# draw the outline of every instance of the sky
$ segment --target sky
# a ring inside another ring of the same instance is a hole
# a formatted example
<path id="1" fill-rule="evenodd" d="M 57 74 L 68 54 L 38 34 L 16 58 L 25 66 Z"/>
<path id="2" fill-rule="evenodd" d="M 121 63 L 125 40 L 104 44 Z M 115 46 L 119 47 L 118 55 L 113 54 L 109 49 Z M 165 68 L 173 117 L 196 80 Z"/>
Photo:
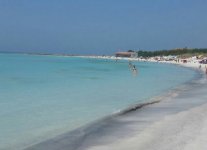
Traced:
<path id="1" fill-rule="evenodd" d="M 168 49 L 185 47 L 194 48 L 207 48 L 207 0 L 0 0 L 0 51 L 11 52 L 38 52 L 57 53 L 80 54 L 112 54 L 117 51 L 125 51 L 130 49 L 135 50 L 149 50 Z"/>

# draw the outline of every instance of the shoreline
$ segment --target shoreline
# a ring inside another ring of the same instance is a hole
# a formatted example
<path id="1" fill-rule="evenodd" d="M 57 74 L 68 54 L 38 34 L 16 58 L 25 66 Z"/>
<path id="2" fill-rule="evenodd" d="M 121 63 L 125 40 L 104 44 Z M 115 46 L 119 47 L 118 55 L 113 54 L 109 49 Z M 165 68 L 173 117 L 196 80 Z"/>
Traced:
<path id="1" fill-rule="evenodd" d="M 193 84 L 179 93 L 173 94 L 172 93 L 172 97 L 164 97 L 168 100 L 162 100 L 152 105 L 147 106 L 140 110 L 139 109 L 132 112 L 125 117 L 120 117 L 122 124 L 126 124 L 130 127 L 123 131 L 123 126 L 118 133 L 119 133 L 117 137 L 117 131 L 115 131 L 115 135 L 109 131 L 100 139 L 106 140 L 100 144 L 90 144 L 92 142 L 89 140 L 88 144 L 86 144 L 79 149 L 82 150 L 125 150 L 130 149 L 135 150 L 139 149 L 154 150 L 167 150 L 165 149 L 174 150 L 192 150 L 196 149 L 201 150 L 205 149 L 206 144 L 207 140 L 207 118 L 205 115 L 207 112 L 207 96 L 206 92 L 207 86 L 207 81 L 205 69 L 206 65 L 204 63 L 201 68 L 198 69 L 199 63 L 184 63 L 164 62 L 160 63 L 168 63 L 190 68 L 195 69 L 195 71 L 201 72 L 201 77 L 194 83 L 190 83 Z M 110 142 L 105 139 L 109 138 L 111 141 L 111 136 L 114 136 L 114 142 Z M 119 136 L 123 136 L 123 140 L 122 138 L 121 141 Z M 123 135 L 123 133 L 127 135 L 125 138 Z M 102 135 L 98 134 L 97 138 Z M 145 115 L 149 112 L 149 116 Z M 133 123 L 130 122 L 137 122 L 135 124 Z M 155 118 L 151 117 L 155 115 Z M 99 141 L 94 142 L 99 143 Z M 154 134 L 153 136 L 150 134 Z M 129 122 L 131 123 L 127 124 Z"/>
<path id="2" fill-rule="evenodd" d="M 178 65 L 185 67 L 196 69 L 203 71 L 205 74 L 206 70 L 207 64 L 201 64 L 197 62 L 199 61 L 194 62 L 196 61 L 187 62 L 185 63 L 181 62 L 169 61 L 159 61 L 151 59 L 147 59 L 135 58 L 126 58 L 122 57 L 108 56 L 72 56 L 75 57 L 89 58 L 96 59 L 102 59 L 117 60 L 125 60 L 130 61 L 145 62 L 161 63 L 164 63 Z M 201 68 L 198 67 L 201 66 Z"/>
<path id="3" fill-rule="evenodd" d="M 132 137 L 136 139 L 139 134 L 145 134 L 150 127 L 154 128 L 154 124 L 158 122 L 163 122 L 163 118 L 170 118 L 184 112 L 190 113 L 194 112 L 194 109 L 197 108 L 195 113 L 201 109 L 205 112 L 204 108 L 207 108 L 205 104 L 206 102 L 203 97 L 207 99 L 205 92 L 207 86 L 203 86 L 203 79 L 205 79 L 205 65 L 202 65 L 201 69 L 199 69 L 199 64 L 195 63 L 177 63 L 169 61 L 152 61 L 140 60 L 145 62 L 160 63 L 165 63 L 185 67 L 191 68 L 197 72 L 198 72 L 198 76 L 176 88 L 176 87 L 168 93 L 168 92 L 162 94 L 158 96 L 153 97 L 146 103 L 134 105 L 117 112 L 111 115 L 101 118 L 72 131 L 64 133 L 59 136 L 50 139 L 30 146 L 25 150 L 58 150 L 56 149 L 68 150 L 68 146 L 72 150 L 87 150 L 85 149 L 94 150 L 98 150 L 113 149 L 111 150 L 126 148 L 122 150 L 128 149 L 132 149 L 126 146 L 133 145 L 136 150 L 136 142 L 131 144 L 129 141 Z M 109 59 L 116 60 L 117 58 L 107 58 L 101 56 L 92 58 L 98 59 Z M 118 58 L 121 60 L 140 61 L 136 59 Z M 186 102 L 187 99 L 192 99 L 193 96 L 195 100 L 196 99 L 202 99 L 202 100 Z M 83 56 L 81 57 L 91 58 L 87 56 Z M 177 99 L 181 99 L 181 104 Z M 174 117 L 174 122 L 176 122 L 176 117 Z M 182 120 L 179 120 L 178 124 L 182 122 Z M 119 145 L 123 145 L 118 148 L 116 147 Z M 114 136 L 113 140 L 109 139 Z M 188 84 L 188 86 L 181 86 Z M 71 57 L 70 55 L 65 57 Z M 74 57 L 80 57 L 79 55 Z M 195 87 L 196 91 L 193 91 Z M 202 89 L 202 92 L 198 89 Z M 195 95 L 191 93 L 196 93 Z M 187 116 L 190 118 L 192 116 Z M 203 118 L 207 120 L 207 118 Z M 161 130 L 158 132 L 162 132 Z"/>
<path id="4" fill-rule="evenodd" d="M 207 64 L 201 64 L 197 62 L 199 61 L 195 62 L 189 62 L 185 63 L 172 61 L 159 61 L 151 59 L 134 58 L 114 57 L 116 56 L 99 56 L 83 55 L 61 54 L 57 54 L 41 53 L 23 53 L 25 52 L 19 53 L 12 52 L 10 53 L 0 52 L 1 55 L 1 53 L 4 54 L 17 54 L 24 55 L 41 56 L 49 56 L 66 57 L 77 57 L 84 58 L 101 59 L 118 60 L 136 61 L 145 62 L 163 63 L 173 64 L 175 65 L 179 65 L 185 67 L 187 67 L 195 69 L 199 69 L 203 71 L 205 74 L 206 72 Z M 201 68 L 198 67 L 201 66 Z"/>
<path id="5" fill-rule="evenodd" d="M 55 150 L 59 149 L 66 150 L 69 146 L 73 150 L 86 150 L 84 149 L 93 150 L 98 150 L 113 149 L 111 150 L 119 149 L 123 150 L 127 149 L 131 149 L 132 147 L 127 147 L 133 144 L 133 147 L 135 150 L 137 147 L 136 142 L 131 144 L 131 139 L 139 135 L 138 131 L 143 134 L 144 130 L 142 129 L 144 126 L 147 131 L 151 124 L 152 126 L 161 120 L 166 117 L 171 117 L 171 115 L 175 115 L 192 109 L 196 107 L 197 104 L 188 107 L 188 105 L 191 105 L 192 101 L 190 103 L 185 101 L 186 102 L 180 103 L 183 105 L 183 103 L 187 103 L 187 106 L 183 106 L 181 109 L 178 101 L 176 105 L 175 102 L 173 99 L 179 98 L 180 93 L 171 93 L 173 97 L 162 97 L 168 99 L 157 103 L 153 104 L 140 109 L 136 109 L 127 113 L 123 115 L 115 115 L 115 117 L 111 116 L 108 118 L 106 118 L 106 122 L 103 122 L 100 124 L 96 122 L 93 125 L 93 122 L 85 128 L 81 128 L 80 130 L 72 131 L 72 133 L 66 133 L 50 140 L 43 142 L 25 149 L 28 150 L 37 150 L 35 149 L 42 150 Z M 171 63 L 173 64 L 180 65 L 184 67 L 189 67 L 194 69 L 199 70 L 195 65 L 184 65 L 176 63 Z M 76 139 L 78 134 L 84 134 L 84 136 L 77 140 L 73 139 L 73 135 Z M 181 91 L 181 96 L 183 92 L 184 93 L 189 93 L 188 88 L 187 92 L 186 90 Z M 207 101 L 202 100 L 201 107 Z M 137 122 L 140 124 L 134 123 L 128 123 L 129 120 L 133 122 Z M 126 123 L 128 127 L 129 126 L 133 126 L 133 128 L 126 128 Z M 113 142 L 108 142 L 111 141 L 111 137 L 114 137 Z M 134 129 L 135 124 L 139 128 Z M 119 136 L 124 137 L 120 141 Z M 190 89 L 193 92 L 195 92 L 193 88 Z M 202 73 L 206 70 L 202 69 Z M 148 119 L 141 120 L 146 117 Z M 72 143 L 69 142 L 69 140 L 72 140 Z M 164 116 L 160 113 L 164 113 Z M 116 122 L 118 119 L 118 125 Z M 80 144 L 82 146 L 76 146 Z M 152 117 L 154 114 L 155 118 Z M 168 110 L 164 108 L 170 109 Z M 136 132 L 136 134 L 133 133 Z"/>

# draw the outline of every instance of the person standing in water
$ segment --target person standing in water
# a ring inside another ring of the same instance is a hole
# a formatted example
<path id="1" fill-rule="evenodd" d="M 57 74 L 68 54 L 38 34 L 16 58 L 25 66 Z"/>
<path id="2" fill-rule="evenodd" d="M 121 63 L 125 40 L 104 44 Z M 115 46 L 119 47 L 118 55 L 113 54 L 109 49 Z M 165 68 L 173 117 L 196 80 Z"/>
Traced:
<path id="1" fill-rule="evenodd" d="M 133 75 L 137 76 L 135 75 L 137 75 L 137 70 L 135 65 L 132 65 L 132 69 Z"/>
<path id="2" fill-rule="evenodd" d="M 135 65 L 134 65 L 130 62 L 129 61 L 129 65 L 128 65 L 130 70 L 131 70 L 132 73 L 135 77 L 137 74 L 137 70 Z"/>

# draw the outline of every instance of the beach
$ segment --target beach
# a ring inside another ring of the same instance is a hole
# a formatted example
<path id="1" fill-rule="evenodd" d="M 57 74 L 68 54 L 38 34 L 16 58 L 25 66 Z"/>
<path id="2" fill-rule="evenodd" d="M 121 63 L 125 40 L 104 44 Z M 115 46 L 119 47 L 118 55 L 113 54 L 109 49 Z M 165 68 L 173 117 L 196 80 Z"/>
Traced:
<path id="1" fill-rule="evenodd" d="M 166 62 L 168 63 L 172 63 L 186 67 L 190 67 L 197 70 L 200 75 L 199 77 L 160 96 L 152 98 L 151 101 L 156 103 L 148 103 L 141 106 L 139 105 L 131 108 L 126 111 L 120 112 L 114 115 L 92 123 L 87 126 L 78 129 L 72 132 L 67 133 L 30 147 L 26 150 L 59 150 L 57 149 L 66 150 L 135 150 L 140 149 L 145 150 L 192 150 L 196 149 L 201 150 L 206 149 L 207 119 L 205 115 L 207 112 L 207 93 L 206 95 L 207 82 L 205 72 L 205 64 L 200 69 L 198 68 L 199 64 L 191 63 L 182 63 Z"/>
<path id="2" fill-rule="evenodd" d="M 171 98 L 167 98 L 159 103 L 152 106 L 146 106 L 149 107 L 145 109 L 146 113 L 137 120 L 133 118 L 129 117 L 132 122 L 136 121 L 136 123 L 131 123 L 134 125 L 129 125 L 128 131 L 132 131 L 132 133 L 128 136 L 121 139 L 117 137 L 118 141 L 107 144 L 109 145 L 105 144 L 99 146 L 95 145 L 91 146 L 88 150 L 128 150 L 126 149 L 135 150 L 139 149 L 146 150 L 198 150 L 203 150 L 207 148 L 206 144 L 207 142 L 207 116 L 205 115 L 207 112 L 207 101 L 206 103 L 207 96 L 206 92 L 207 84 L 206 65 L 197 63 L 177 63 L 167 61 L 169 62 L 160 62 L 163 63 L 170 63 L 192 68 L 199 70 L 203 72 L 203 76 L 200 80 L 199 87 L 198 85 L 186 90 L 181 92 L 177 95 Z M 153 114 L 149 113 L 146 109 L 155 110 Z M 147 125 L 139 126 L 143 121 L 148 123 L 142 123 Z M 153 122 L 149 126 L 149 122 Z M 138 111 L 136 116 L 139 116 Z M 147 113 L 150 117 L 146 116 Z M 128 122 L 129 120 L 125 121 Z"/>
<path id="3" fill-rule="evenodd" d="M 134 75 L 129 67 L 129 60 L 98 59 L 48 55 L 10 54 L 0 54 L 0 68 L 1 72 L 0 77 L 1 89 L 0 100 L 0 123 L 0 149 L 7 150 L 21 150 L 27 148 L 35 147 L 39 144 L 48 141 L 52 141 L 58 137 L 63 137 L 60 143 L 66 141 L 70 149 L 76 149 L 76 146 L 81 146 L 82 140 L 85 141 L 86 137 L 92 135 L 98 131 L 102 131 L 102 133 L 108 133 L 101 130 L 106 128 L 99 126 L 107 123 L 111 123 L 119 116 L 123 116 L 132 111 L 153 103 L 158 100 L 154 97 L 160 96 L 200 76 L 198 73 L 191 69 L 164 63 L 138 62 L 140 61 L 132 62 L 138 69 L 137 75 Z M 54 143 L 51 143 L 51 147 L 55 148 Z M 119 126 L 118 122 L 115 129 Z M 64 135 L 68 137 L 64 139 Z"/>
<path id="4" fill-rule="evenodd" d="M 181 129 L 187 127 L 190 131 L 193 127 L 196 133 L 205 130 L 201 122 L 205 123 L 205 116 L 200 115 L 206 107 L 206 85 L 205 65 L 201 66 L 195 62 L 179 63 L 168 61 L 143 60 L 128 58 L 102 57 L 76 57 L 44 55 L 0 54 L 1 68 L 2 73 L 0 74 L 1 92 L 0 97 L 1 101 L 0 106 L 1 110 L 0 115 L 0 130 L 2 134 L 0 136 L 0 149 L 7 150 L 62 150 L 125 149 L 152 149 L 156 147 L 148 147 L 151 143 L 160 146 L 155 149 L 166 149 L 168 140 L 166 141 L 159 145 L 158 137 L 164 141 L 165 138 L 172 139 L 181 146 L 190 145 L 185 136 L 187 133 L 189 138 L 200 138 L 193 132 L 192 133 L 187 130 L 183 134 Z M 129 65 L 129 61 L 137 70 L 137 74 L 134 75 Z M 182 134 L 175 137 L 182 137 L 186 141 L 173 139 L 177 133 Z M 200 117 L 192 117 L 196 115 Z M 198 120 L 199 124 L 195 124 Z M 178 129 L 176 125 L 180 125 Z"/>
<path id="5" fill-rule="evenodd" d="M 100 0 L 65 0 L 61 1 L 57 0 L 0 0 L 0 104 L 0 150 L 207 150 L 207 44 L 206 40 L 207 30 L 207 21 L 206 17 L 207 11 L 207 0 L 194 1 L 168 0 L 153 1 L 137 0 L 128 1 Z"/>
<path id="6" fill-rule="evenodd" d="M 206 90 L 207 86 L 206 77 L 204 76 L 203 80 L 199 81 L 200 86 L 196 85 L 190 89 L 186 89 L 177 95 L 171 98 L 167 98 L 163 101 L 152 106 L 147 106 L 146 110 L 141 110 L 141 118 L 140 116 L 140 112 L 135 113 L 126 120 L 123 119 L 125 123 L 128 122 L 133 122 L 132 125 L 129 125 L 127 130 L 130 131 L 125 134 L 132 132 L 129 136 L 122 138 L 117 137 L 117 141 L 113 143 L 105 144 L 97 146 L 98 145 L 94 145 L 88 148 L 88 150 L 127 150 L 127 149 L 134 150 L 140 149 L 145 150 L 195 150 L 202 150 L 206 149 L 207 137 L 206 138 L 207 130 L 207 116 L 205 115 L 207 112 L 207 105 L 206 101 L 207 97 Z M 184 66 L 192 67 L 195 65 L 188 64 Z M 133 116 L 136 114 L 136 120 Z M 143 125 L 140 128 L 140 124 L 145 124 Z M 152 111 L 152 113 L 148 112 Z"/>

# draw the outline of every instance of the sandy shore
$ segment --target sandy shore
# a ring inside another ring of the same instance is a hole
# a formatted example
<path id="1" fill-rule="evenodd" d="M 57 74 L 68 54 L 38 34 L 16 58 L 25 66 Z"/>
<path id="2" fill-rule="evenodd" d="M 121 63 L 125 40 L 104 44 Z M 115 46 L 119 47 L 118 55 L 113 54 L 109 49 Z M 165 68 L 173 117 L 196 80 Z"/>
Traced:
<path id="1" fill-rule="evenodd" d="M 154 123 L 141 132 L 128 138 L 124 140 L 117 141 L 108 145 L 97 146 L 97 145 L 91 147 L 86 150 L 145 150 L 205 150 L 207 147 L 206 142 L 207 144 L 207 115 L 206 117 L 207 109 L 207 104 L 185 111 L 180 112 L 173 115 L 169 115 L 158 121 Z"/>

